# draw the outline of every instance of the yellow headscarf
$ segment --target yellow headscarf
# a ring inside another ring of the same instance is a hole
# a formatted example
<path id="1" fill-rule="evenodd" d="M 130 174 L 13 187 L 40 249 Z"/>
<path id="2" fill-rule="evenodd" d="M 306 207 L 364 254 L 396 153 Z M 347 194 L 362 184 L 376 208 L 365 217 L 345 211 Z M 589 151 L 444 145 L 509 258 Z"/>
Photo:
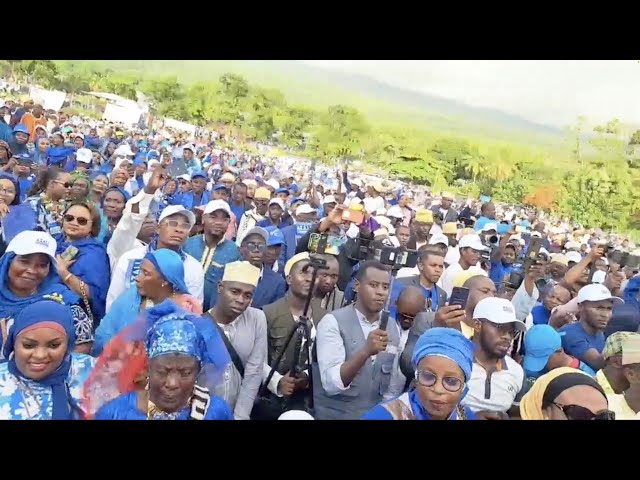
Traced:
<path id="1" fill-rule="evenodd" d="M 563 367 L 554 369 L 538 378 L 528 392 L 522 398 L 520 404 L 520 415 L 523 420 L 546 420 L 548 419 L 542 409 L 543 398 L 546 390 L 550 383 L 556 378 L 565 374 L 574 373 L 579 373 L 590 376 L 584 372 L 570 367 Z"/>

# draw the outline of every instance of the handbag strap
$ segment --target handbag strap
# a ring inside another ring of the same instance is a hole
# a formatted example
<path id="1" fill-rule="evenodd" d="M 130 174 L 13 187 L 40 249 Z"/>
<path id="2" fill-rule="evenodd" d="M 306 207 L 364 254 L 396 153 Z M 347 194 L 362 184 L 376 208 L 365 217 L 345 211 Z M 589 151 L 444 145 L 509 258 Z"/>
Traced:
<path id="1" fill-rule="evenodd" d="M 203 314 L 210 318 L 218 330 L 227 349 L 233 363 L 242 378 L 244 378 L 244 366 L 237 352 L 231 343 L 229 339 L 224 331 L 218 324 L 212 316 L 209 311 L 208 311 Z"/>
<path id="2" fill-rule="evenodd" d="M 86 312 L 90 320 L 92 325 L 92 330 L 96 328 L 93 315 L 91 309 L 91 307 L 86 290 L 85 283 L 84 281 L 80 280 L 80 288 L 82 300 L 85 306 Z"/>

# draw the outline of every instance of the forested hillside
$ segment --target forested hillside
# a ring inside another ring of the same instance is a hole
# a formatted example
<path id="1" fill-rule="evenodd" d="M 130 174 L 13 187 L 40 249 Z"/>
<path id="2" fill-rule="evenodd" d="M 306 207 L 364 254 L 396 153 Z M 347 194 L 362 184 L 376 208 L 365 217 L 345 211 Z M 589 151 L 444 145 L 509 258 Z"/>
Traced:
<path id="1" fill-rule="evenodd" d="M 159 61 L 145 61 L 146 67 L 113 64 L 110 69 L 97 62 L 43 61 L 19 61 L 0 61 L 0 76 L 64 90 L 73 96 L 85 91 L 106 91 L 134 99 L 138 90 L 146 95 L 156 113 L 204 126 L 223 128 L 244 141 L 269 141 L 281 146 L 297 149 L 299 154 L 327 162 L 361 160 L 369 170 L 383 169 L 393 176 L 429 186 L 436 190 L 450 188 L 461 194 L 488 194 L 507 202 L 532 204 L 567 215 L 584 224 L 624 231 L 640 229 L 640 164 L 631 152 L 635 144 L 640 144 L 640 133 L 627 140 L 622 136 L 620 122 L 616 120 L 595 128 L 587 128 L 583 118 L 566 133 L 564 144 L 558 146 L 530 140 L 521 133 L 512 140 L 499 139 L 494 128 L 470 130 L 464 119 L 459 120 L 460 129 L 441 127 L 448 122 L 456 126 L 457 120 L 433 113 L 432 119 L 422 114 L 412 118 L 382 101 L 372 110 L 356 108 L 363 100 L 354 96 L 350 102 L 345 89 L 336 89 L 336 104 L 325 105 L 319 101 L 319 94 L 330 95 L 331 85 L 309 90 L 308 97 L 291 95 L 296 78 L 265 77 L 265 83 L 228 71 L 211 78 L 194 75 L 167 75 Z M 278 81 L 285 87 L 275 88 Z"/>

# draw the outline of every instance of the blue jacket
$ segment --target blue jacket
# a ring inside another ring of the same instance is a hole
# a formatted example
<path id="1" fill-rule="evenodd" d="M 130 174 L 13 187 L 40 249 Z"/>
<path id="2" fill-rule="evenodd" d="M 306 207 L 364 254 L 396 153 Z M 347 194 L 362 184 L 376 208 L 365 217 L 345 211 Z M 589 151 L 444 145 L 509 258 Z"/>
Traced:
<path id="1" fill-rule="evenodd" d="M 199 202 L 195 201 L 193 192 L 192 191 L 184 193 L 174 194 L 174 201 L 178 204 L 182 204 L 185 208 L 190 210 L 194 208 L 202 205 L 206 205 L 210 200 L 210 192 L 206 190 L 203 193 Z"/>
<path id="2" fill-rule="evenodd" d="M 279 264 L 284 265 L 291 258 L 296 254 L 297 240 L 296 236 L 297 234 L 296 225 L 291 225 L 286 227 L 280 228 L 285 240 L 285 243 L 282 248 L 281 254 L 278 260 Z"/>
<path id="3" fill-rule="evenodd" d="M 638 294 L 640 291 L 640 277 L 632 277 L 628 282 L 623 293 L 623 299 L 625 304 L 629 304 L 634 306 L 640 311 L 640 304 L 638 298 Z"/>
<path id="4" fill-rule="evenodd" d="M 240 260 L 240 255 L 239 250 L 234 241 L 224 240 L 216 246 L 211 262 L 204 276 L 205 280 L 204 289 L 204 298 L 203 307 L 205 311 L 212 307 L 215 303 L 213 296 L 217 297 L 217 284 L 221 281 L 223 274 L 225 265 L 235 261 Z M 184 251 L 198 260 L 202 262 L 206 246 L 203 234 L 188 238 L 184 248 Z"/>
<path id="5" fill-rule="evenodd" d="M 259 281 L 254 294 L 251 306 L 255 308 L 261 308 L 276 301 L 284 296 L 287 290 L 287 285 L 282 275 L 267 268 L 263 268 L 262 278 Z"/>
<path id="6" fill-rule="evenodd" d="M 2 140 L 8 143 L 13 140 L 13 135 L 11 127 L 3 120 L 5 119 L 0 119 L 0 140 Z"/>

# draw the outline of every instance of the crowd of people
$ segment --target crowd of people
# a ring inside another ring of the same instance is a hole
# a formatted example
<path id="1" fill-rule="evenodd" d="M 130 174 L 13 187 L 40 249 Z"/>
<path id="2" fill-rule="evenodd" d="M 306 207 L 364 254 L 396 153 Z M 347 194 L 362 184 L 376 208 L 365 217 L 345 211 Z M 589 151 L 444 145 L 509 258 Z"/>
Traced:
<path id="1" fill-rule="evenodd" d="M 640 418 L 640 259 L 630 239 L 516 206 L 495 204 L 490 198 L 470 199 L 356 173 L 343 166 L 334 170 L 297 159 L 253 155 L 236 147 L 224 147 L 220 133 L 199 132 L 195 137 L 158 128 L 140 129 L 45 112 L 40 104 L 0 102 L 0 419 L 343 420 L 613 420 Z"/>

